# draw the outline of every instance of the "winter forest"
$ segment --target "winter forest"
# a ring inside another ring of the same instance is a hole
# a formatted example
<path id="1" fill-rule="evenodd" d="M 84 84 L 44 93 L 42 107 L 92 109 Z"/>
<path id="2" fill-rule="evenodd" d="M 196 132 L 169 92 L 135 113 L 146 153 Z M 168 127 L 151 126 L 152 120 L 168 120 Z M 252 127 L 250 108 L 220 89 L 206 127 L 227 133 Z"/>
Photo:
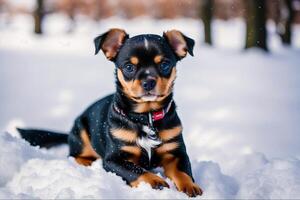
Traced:
<path id="1" fill-rule="evenodd" d="M 122 28 L 131 36 L 148 33 L 162 35 L 164 31 L 176 29 L 195 40 L 194 56 L 188 56 L 178 63 L 174 92 L 174 100 L 177 105 L 177 111 L 183 125 L 183 136 L 188 154 L 190 158 L 195 182 L 201 186 L 204 192 L 200 199 L 300 199 L 300 193 L 300 67 L 300 0 L 95 0 L 0 0 L 0 181 L 0 199 L 78 199 L 178 199 L 189 198 L 184 193 L 176 191 L 176 187 L 170 179 L 166 178 L 160 168 L 154 171 L 171 186 L 162 190 L 155 190 L 145 183 L 141 184 L 136 188 L 131 188 L 118 176 L 103 169 L 101 158 L 88 167 L 77 165 L 73 157 L 68 157 L 68 145 L 63 145 L 48 149 L 32 146 L 20 137 L 15 127 L 38 128 L 69 132 L 75 119 L 92 103 L 116 90 L 113 63 L 108 61 L 102 53 L 95 55 L 93 41 L 95 37 L 111 28 Z"/>

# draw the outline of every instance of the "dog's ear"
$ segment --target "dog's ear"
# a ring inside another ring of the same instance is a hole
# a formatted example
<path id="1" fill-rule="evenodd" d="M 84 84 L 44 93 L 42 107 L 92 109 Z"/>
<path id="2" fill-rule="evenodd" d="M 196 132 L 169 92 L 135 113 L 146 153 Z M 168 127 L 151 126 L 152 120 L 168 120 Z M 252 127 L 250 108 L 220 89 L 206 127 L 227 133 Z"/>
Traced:
<path id="1" fill-rule="evenodd" d="M 113 28 L 115 29 L 110 29 L 110 30 L 100 35 L 94 39 L 95 49 L 95 56 L 100 50 L 101 49 L 103 51 L 105 56 L 110 60 L 114 60 L 120 48 L 123 44 L 125 41 L 125 40 L 129 38 L 129 36 L 124 30 Z"/>
<path id="2" fill-rule="evenodd" d="M 195 44 L 194 40 L 186 36 L 179 31 L 177 30 L 171 30 L 166 32 L 165 33 L 164 31 L 163 36 L 167 41 L 170 46 L 177 56 L 178 56 L 179 60 L 185 57 L 188 52 L 191 56 L 195 55 L 193 53 L 194 44 Z"/>

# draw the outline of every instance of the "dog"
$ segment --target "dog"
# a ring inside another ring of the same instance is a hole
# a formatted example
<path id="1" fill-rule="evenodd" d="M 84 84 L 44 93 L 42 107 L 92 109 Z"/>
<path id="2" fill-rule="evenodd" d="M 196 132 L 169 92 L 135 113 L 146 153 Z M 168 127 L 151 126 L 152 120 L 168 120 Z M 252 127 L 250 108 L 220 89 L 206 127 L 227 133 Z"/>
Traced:
<path id="1" fill-rule="evenodd" d="M 176 63 L 189 54 L 193 57 L 194 40 L 186 36 L 178 30 L 165 31 L 162 36 L 151 34 L 144 34 L 131 37 L 122 29 L 114 28 L 95 38 L 95 54 L 102 50 L 107 59 L 115 63 L 116 92 L 94 103 L 77 118 L 72 129 L 69 134 L 57 133 L 43 130 L 23 129 L 18 129 L 22 137 L 31 144 L 43 147 L 50 147 L 58 144 L 69 143 L 69 155 L 75 158 L 78 163 L 88 167 L 94 161 L 101 158 L 105 170 L 115 173 L 133 187 L 137 187 L 142 181 L 149 184 L 155 189 L 162 189 L 169 186 L 165 180 L 150 171 L 157 167 L 162 167 L 166 176 L 173 181 L 177 189 L 192 197 L 202 194 L 202 190 L 194 181 L 190 162 L 183 139 L 181 122 L 176 112 L 176 107 L 173 97 L 173 88 L 176 75 Z"/>

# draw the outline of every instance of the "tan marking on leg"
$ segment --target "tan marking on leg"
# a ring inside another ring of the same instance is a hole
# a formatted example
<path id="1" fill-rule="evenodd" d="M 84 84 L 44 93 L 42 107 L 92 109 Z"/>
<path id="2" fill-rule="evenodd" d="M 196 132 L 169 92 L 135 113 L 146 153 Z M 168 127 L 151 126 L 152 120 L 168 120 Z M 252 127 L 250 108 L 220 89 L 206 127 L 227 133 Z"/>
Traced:
<path id="1" fill-rule="evenodd" d="M 155 150 L 158 154 L 162 154 L 175 150 L 179 146 L 177 142 L 173 142 L 169 143 L 166 143 L 162 145 L 156 149 Z"/>
<path id="2" fill-rule="evenodd" d="M 121 150 L 131 154 L 135 156 L 140 157 L 142 152 L 140 147 L 136 146 L 123 146 L 122 145 Z"/>
<path id="3" fill-rule="evenodd" d="M 142 152 L 140 148 L 136 146 L 125 146 L 121 147 L 121 150 L 126 152 L 130 154 L 131 154 L 131 155 L 128 160 L 128 161 L 132 162 L 137 165 L 139 164 L 139 162 Z"/>
<path id="4" fill-rule="evenodd" d="M 195 184 L 190 176 L 184 172 L 183 172 L 178 169 L 178 165 L 179 159 L 174 156 L 170 154 L 167 154 L 163 156 L 162 161 L 162 165 L 164 169 L 165 173 L 166 176 L 172 180 L 175 184 L 178 190 L 184 192 L 189 196 L 194 196 L 201 195 L 202 191 L 200 187 L 196 184 Z"/>
<path id="5" fill-rule="evenodd" d="M 81 131 L 80 135 L 82 142 L 82 149 L 81 153 L 77 156 L 76 155 L 75 159 L 78 163 L 87 166 L 85 165 L 89 165 L 94 161 L 100 157 L 93 148 L 91 144 L 89 136 L 86 130 L 84 129 L 82 130 Z"/>
<path id="6" fill-rule="evenodd" d="M 158 55 L 154 57 L 154 62 L 157 64 L 161 62 L 163 58 L 163 56 L 162 55 Z"/>
<path id="7" fill-rule="evenodd" d="M 150 184 L 152 188 L 159 188 L 161 186 L 165 187 L 169 187 L 169 185 L 163 179 L 156 175 L 152 173 L 148 172 L 146 172 L 138 177 L 137 180 L 131 182 L 130 184 L 132 187 L 136 187 L 142 182 L 144 182 Z"/>
<path id="8" fill-rule="evenodd" d="M 132 158 L 127 159 L 127 161 L 131 162 L 137 165 L 139 165 L 139 159 L 141 158 L 134 156 L 130 157 Z"/>
<path id="9" fill-rule="evenodd" d="M 100 158 L 100 157 L 93 148 L 91 144 L 89 136 L 86 130 L 83 129 L 81 132 L 80 136 L 82 140 L 83 144 L 83 148 L 81 154 L 78 156 L 83 157 L 91 157 Z"/>
<path id="10" fill-rule="evenodd" d="M 137 65 L 139 63 L 139 59 L 136 57 L 134 56 L 130 58 L 130 62 L 135 65 Z"/>
<path id="11" fill-rule="evenodd" d="M 123 141 L 130 142 L 131 142 L 131 143 L 136 141 L 137 137 L 137 133 L 136 132 L 124 129 L 111 129 L 111 133 L 114 137 Z"/>
<path id="12" fill-rule="evenodd" d="M 78 164 L 86 166 L 89 166 L 97 159 L 85 157 L 76 157 L 75 160 Z"/>
<path id="13" fill-rule="evenodd" d="M 177 126 L 175 127 L 174 127 L 170 129 L 164 130 L 160 132 L 159 131 L 159 136 L 162 141 L 167 141 L 181 134 L 182 130 L 182 127 L 181 126 Z"/>

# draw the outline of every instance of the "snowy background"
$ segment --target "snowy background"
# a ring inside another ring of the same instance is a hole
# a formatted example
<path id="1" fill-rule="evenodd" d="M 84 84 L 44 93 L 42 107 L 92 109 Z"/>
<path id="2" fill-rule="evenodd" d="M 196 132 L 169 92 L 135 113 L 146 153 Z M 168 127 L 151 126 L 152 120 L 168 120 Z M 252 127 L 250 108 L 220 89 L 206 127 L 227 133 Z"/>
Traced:
<path id="1" fill-rule="evenodd" d="M 192 162 L 194 176 L 196 181 L 204 190 L 203 198 L 300 198 L 300 57 L 300 27 L 294 26 L 293 46 L 289 48 L 283 47 L 272 23 L 268 23 L 270 53 L 265 53 L 255 49 L 244 51 L 245 26 L 242 20 L 213 21 L 213 36 L 215 44 L 214 48 L 203 45 L 202 25 L 199 21 L 190 19 L 166 20 L 155 21 L 148 18 L 140 18 L 129 21 L 125 21 L 118 18 L 110 18 L 98 23 L 80 17 L 77 27 L 73 33 L 66 33 L 70 22 L 63 15 L 49 15 L 46 19 L 45 35 L 37 36 L 32 34 L 32 19 L 27 16 L 17 16 L 8 26 L 0 19 L 0 172 L 0 198 L 161 198 L 188 198 L 183 193 L 177 192 L 174 186 L 161 191 L 153 190 L 146 183 L 135 189 L 131 189 L 117 176 L 102 169 L 100 160 L 96 162 L 90 167 L 83 167 L 76 164 L 72 158 L 67 158 L 67 146 L 52 149 L 48 151 L 30 146 L 18 136 L 15 127 L 34 127 L 69 132 L 74 120 L 88 105 L 107 94 L 114 92 L 113 64 L 106 60 L 103 55 L 94 56 L 93 37 L 112 27 L 124 28 L 131 36 L 142 33 L 152 33 L 161 34 L 166 30 L 176 28 L 196 40 L 195 57 L 188 57 L 178 64 L 178 75 L 175 87 L 175 98 L 184 127 L 184 136 L 188 153 Z"/>

